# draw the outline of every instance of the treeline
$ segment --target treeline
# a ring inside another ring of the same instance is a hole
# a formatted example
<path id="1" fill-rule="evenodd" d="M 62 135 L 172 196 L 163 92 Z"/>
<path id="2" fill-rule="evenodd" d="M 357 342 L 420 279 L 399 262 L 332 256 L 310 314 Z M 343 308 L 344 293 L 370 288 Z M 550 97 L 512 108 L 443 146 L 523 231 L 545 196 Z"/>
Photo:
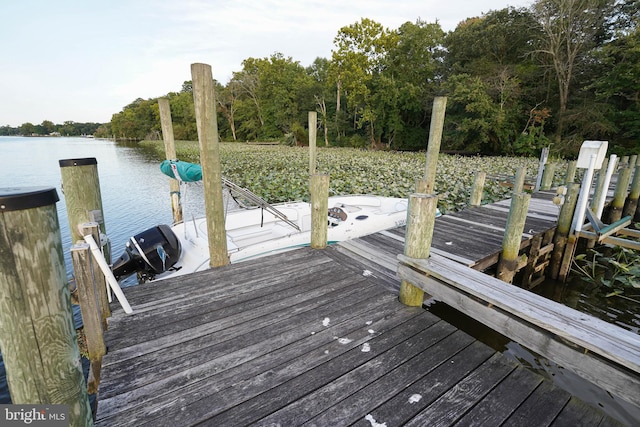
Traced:
<path id="1" fill-rule="evenodd" d="M 71 136 L 94 135 L 98 129 L 103 124 L 97 123 L 78 123 L 71 121 L 66 121 L 62 124 L 55 124 L 51 121 L 45 120 L 41 124 L 35 125 L 29 122 L 25 123 L 18 127 L 4 126 L 0 126 L 0 136 L 16 136 L 20 135 L 25 136 Z"/>
<path id="2" fill-rule="evenodd" d="M 584 139 L 606 139 L 620 154 L 640 152 L 640 33 L 638 29 L 640 0 L 537 0 L 528 8 L 506 8 L 462 21 L 454 31 L 446 33 L 437 22 L 407 22 L 396 29 L 388 29 L 367 18 L 340 29 L 335 38 L 331 58 L 318 58 L 308 67 L 278 52 L 267 58 L 247 58 L 225 86 L 216 82 L 219 130 L 221 138 L 228 141 L 278 141 L 294 144 L 306 144 L 308 111 L 318 111 L 319 144 L 404 150 L 424 149 L 428 138 L 432 101 L 435 96 L 446 95 L 448 100 L 442 149 L 497 154 L 534 154 L 540 147 L 550 145 L 556 154 L 573 155 Z M 112 117 L 111 122 L 101 127 L 95 135 L 127 138 L 161 138 L 157 99 L 137 99 Z M 191 82 L 185 82 L 180 91 L 167 94 L 171 108 L 175 138 L 179 140 L 197 139 Z"/>

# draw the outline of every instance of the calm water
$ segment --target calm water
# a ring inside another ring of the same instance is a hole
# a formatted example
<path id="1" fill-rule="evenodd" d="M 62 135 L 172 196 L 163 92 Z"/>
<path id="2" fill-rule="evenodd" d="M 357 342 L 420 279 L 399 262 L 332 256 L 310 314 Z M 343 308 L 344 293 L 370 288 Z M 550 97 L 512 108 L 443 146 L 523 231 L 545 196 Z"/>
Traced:
<path id="1" fill-rule="evenodd" d="M 0 137 L 0 157 L 3 161 L 3 171 L 0 175 L 0 188 L 15 187 L 54 187 L 61 201 L 56 204 L 68 277 L 72 271 L 70 256 L 71 241 L 64 197 L 61 188 L 61 175 L 58 161 L 64 159 L 93 157 L 97 159 L 106 231 L 111 241 L 113 257 L 119 256 L 128 238 L 152 226 L 163 223 L 171 224 L 172 218 L 168 178 L 160 172 L 159 163 L 138 148 L 119 144 L 111 141 L 82 138 L 44 138 Z M 202 187 L 196 184 L 189 187 L 183 197 L 185 215 L 201 216 L 202 212 Z M 6 382 L 3 363 L 0 355 L 0 403 L 7 403 L 10 399 Z M 79 311 L 75 309 L 76 324 L 80 324 Z M 133 278 L 124 285 L 133 283 Z"/>

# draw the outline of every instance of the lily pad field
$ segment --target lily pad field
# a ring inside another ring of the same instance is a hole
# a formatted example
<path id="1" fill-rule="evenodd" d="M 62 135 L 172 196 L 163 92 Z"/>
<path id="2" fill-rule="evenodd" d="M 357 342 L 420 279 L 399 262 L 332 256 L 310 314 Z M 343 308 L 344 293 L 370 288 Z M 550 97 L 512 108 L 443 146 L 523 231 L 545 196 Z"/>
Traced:
<path id="1" fill-rule="evenodd" d="M 348 148 L 319 148 L 317 150 L 317 172 L 330 175 L 330 195 L 359 194 L 372 194 L 405 198 L 414 191 L 416 180 L 423 177 L 426 163 L 426 152 L 371 151 Z M 254 192 L 271 203 L 295 200 L 308 200 L 309 147 L 294 147 L 278 145 L 253 145 L 241 143 L 220 143 L 220 154 L 222 173 L 226 178 Z M 525 168 L 528 181 L 535 181 L 538 168 L 538 159 L 531 157 L 501 157 L 467 156 L 440 154 L 437 169 L 435 191 L 439 197 L 439 209 L 444 213 L 460 210 L 467 207 L 476 172 L 484 171 L 487 175 L 482 204 L 509 198 L 510 188 L 501 185 L 490 176 L 514 175 L 517 168 Z M 199 163 L 199 147 L 197 142 L 177 141 L 176 146 L 178 160 Z M 163 141 L 143 141 L 139 144 L 159 160 L 165 158 Z M 562 183 L 565 166 L 557 165 L 555 183 Z"/>

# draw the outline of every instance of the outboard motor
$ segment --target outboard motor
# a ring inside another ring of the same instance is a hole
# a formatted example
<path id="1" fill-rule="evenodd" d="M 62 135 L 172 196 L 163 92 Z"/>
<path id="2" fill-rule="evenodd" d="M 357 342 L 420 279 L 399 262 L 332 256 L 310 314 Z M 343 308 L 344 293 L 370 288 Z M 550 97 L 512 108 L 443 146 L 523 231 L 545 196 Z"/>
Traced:
<path id="1" fill-rule="evenodd" d="M 138 272 L 138 280 L 142 283 L 153 279 L 156 275 L 167 271 L 175 265 L 180 258 L 181 250 L 181 246 L 180 242 L 175 234 L 168 225 L 163 224 L 146 230 L 130 238 L 126 244 L 124 253 L 112 264 L 112 271 L 117 280 Z"/>

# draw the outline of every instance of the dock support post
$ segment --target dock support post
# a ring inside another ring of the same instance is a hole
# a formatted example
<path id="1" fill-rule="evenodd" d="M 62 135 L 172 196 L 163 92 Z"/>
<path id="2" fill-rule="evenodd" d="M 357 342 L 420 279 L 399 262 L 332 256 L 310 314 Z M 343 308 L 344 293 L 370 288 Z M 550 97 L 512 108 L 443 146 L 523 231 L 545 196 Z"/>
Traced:
<path id="1" fill-rule="evenodd" d="M 424 177 L 426 185 L 424 193 L 429 194 L 434 193 L 436 172 L 442 136 L 446 109 L 447 97 L 434 97 L 429 137 L 426 156 L 425 173 Z"/>
<path id="2" fill-rule="evenodd" d="M 541 187 L 542 178 L 548 158 L 549 151 L 549 147 L 544 147 L 542 150 L 539 162 L 539 164 L 534 191 L 539 191 Z"/>
<path id="3" fill-rule="evenodd" d="M 95 268 L 89 244 L 81 241 L 72 246 L 71 251 L 79 302 L 83 321 L 83 329 L 86 340 L 89 359 L 91 363 L 91 375 L 87 385 L 88 393 L 92 394 L 96 392 L 99 384 L 102 356 L 107 353 L 104 341 L 102 318 L 98 293 L 104 293 L 104 288 L 99 287 L 96 279 L 102 275 L 99 268 Z"/>
<path id="4" fill-rule="evenodd" d="M 640 220 L 638 211 L 638 201 L 640 197 L 640 166 L 635 166 L 635 170 L 633 179 L 629 195 L 626 201 L 625 206 L 623 212 L 623 216 L 627 216 L 630 215 L 634 217 L 634 221 Z"/>
<path id="5" fill-rule="evenodd" d="M 558 218 L 558 223 L 554 237 L 554 248 L 551 256 L 550 273 L 550 277 L 555 280 L 558 279 L 562 263 L 564 251 L 567 245 L 567 242 L 577 202 L 580 185 L 575 183 L 569 183 L 567 186 L 567 193 Z"/>
<path id="6" fill-rule="evenodd" d="M 72 243 L 83 239 L 78 226 L 88 222 L 97 222 L 100 226 L 100 232 L 106 234 L 97 165 L 97 160 L 93 158 L 83 158 L 79 159 L 68 159 L 58 160 L 62 179 L 62 190 L 64 194 Z M 110 254 L 105 253 L 105 259 L 110 263 Z"/>
<path id="7" fill-rule="evenodd" d="M 568 163 L 568 165 L 564 183 L 566 185 L 575 182 L 575 178 L 577 169 L 577 162 L 578 161 L 574 160 Z"/>
<path id="8" fill-rule="evenodd" d="M 604 191 L 604 186 L 606 179 L 608 167 L 609 159 L 605 157 L 602 164 L 601 168 L 598 170 L 598 174 L 594 188 L 594 190 L 590 206 L 591 210 L 595 213 L 597 212 L 600 197 L 602 197 Z"/>
<path id="9" fill-rule="evenodd" d="M 70 426 L 93 426 L 93 421 L 80 360 L 80 356 L 72 313 L 70 291 L 67 282 L 58 217 L 55 204 L 59 199 L 54 187 L 0 189 L 0 341 L 12 400 L 14 404 L 69 404 Z"/>
<path id="10" fill-rule="evenodd" d="M 158 102 L 166 159 L 171 161 L 177 159 L 170 107 L 169 100 L 166 98 L 158 98 Z M 183 215 L 180 196 L 180 185 L 178 180 L 171 177 L 169 182 L 172 211 L 174 225 L 183 221 Z"/>
<path id="11" fill-rule="evenodd" d="M 436 195 L 430 194 L 411 194 L 409 197 L 409 204 L 408 209 L 404 251 L 404 255 L 414 258 L 420 258 L 425 259 L 429 257 L 433 235 L 436 213 L 438 199 Z M 422 306 L 424 298 L 424 291 L 403 279 L 400 286 L 400 291 L 399 298 L 401 303 L 410 306 Z"/>
<path id="12" fill-rule="evenodd" d="M 328 199 L 329 179 L 329 175 L 323 174 L 315 174 L 310 177 L 311 216 L 311 240 L 310 247 L 316 249 L 324 249 L 327 245 L 327 236 L 328 232 L 327 225 Z"/>
<path id="13" fill-rule="evenodd" d="M 638 163 L 638 156 L 639 155 L 635 154 L 631 156 L 629 162 L 629 167 L 633 170 L 635 170 L 636 166 L 638 166 L 637 161 Z"/>
<path id="14" fill-rule="evenodd" d="M 193 63 L 191 68 L 193 87 L 194 104 L 200 150 L 200 155 L 203 177 L 208 236 L 209 253 L 210 257 L 209 266 L 213 268 L 226 265 L 230 262 L 227 249 L 222 183 L 215 95 L 211 66 L 207 64 Z"/>
<path id="15" fill-rule="evenodd" d="M 481 205 L 483 193 L 484 193 L 484 188 L 486 177 L 486 173 L 480 171 L 476 173 L 474 182 L 471 193 L 470 202 L 469 201 L 470 206 L 476 207 Z"/>
<path id="16" fill-rule="evenodd" d="M 544 170 L 540 190 L 550 190 L 553 184 L 554 176 L 555 175 L 556 163 L 549 163 L 545 166 Z"/>
<path id="17" fill-rule="evenodd" d="M 610 223 L 618 222 L 622 217 L 622 211 L 628 194 L 628 190 L 631 178 L 631 173 L 632 171 L 625 163 L 619 172 L 614 197 L 609 215 Z"/>
<path id="18" fill-rule="evenodd" d="M 316 147 L 317 143 L 317 112 L 313 111 L 309 111 L 308 114 L 309 141 L 309 174 L 312 175 L 316 174 L 316 165 L 317 151 Z"/>
<path id="19" fill-rule="evenodd" d="M 517 171 L 516 172 L 514 178 L 513 190 L 512 193 L 520 193 L 524 191 L 524 184 L 526 176 L 526 172 L 525 168 L 521 167 L 520 167 L 515 170 Z"/>
<path id="20" fill-rule="evenodd" d="M 96 266 L 96 274 L 94 274 L 95 285 L 97 290 L 99 291 L 97 295 L 101 316 L 101 322 L 104 330 L 108 329 L 107 319 L 111 317 L 111 313 L 108 296 L 110 295 L 111 290 L 104 275 L 98 266 Z M 92 235 L 94 241 L 99 242 L 99 231 L 98 224 L 93 222 L 80 225 L 79 228 L 83 235 Z M 82 243 L 86 243 L 83 239 Z"/>
<path id="21" fill-rule="evenodd" d="M 512 195 L 512 199 L 508 218 L 502 245 L 502 252 L 498 263 L 496 276 L 501 280 L 508 283 L 512 283 L 515 274 L 523 263 L 519 256 L 522 239 L 522 235 L 527 215 L 529 203 L 531 196 L 526 193 L 518 193 Z"/>

